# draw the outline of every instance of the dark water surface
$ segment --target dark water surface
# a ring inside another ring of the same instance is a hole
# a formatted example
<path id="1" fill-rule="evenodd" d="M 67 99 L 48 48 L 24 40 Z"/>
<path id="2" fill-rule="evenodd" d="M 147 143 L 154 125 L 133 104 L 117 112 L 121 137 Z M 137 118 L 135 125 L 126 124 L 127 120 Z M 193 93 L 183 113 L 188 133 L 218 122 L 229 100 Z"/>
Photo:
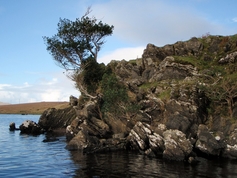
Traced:
<path id="1" fill-rule="evenodd" d="M 199 163 L 194 166 L 181 162 L 171 162 L 153 158 L 149 158 L 139 154 L 124 152 L 109 153 L 103 154 L 95 154 L 83 155 L 81 152 L 75 151 L 70 152 L 65 149 L 66 144 L 65 137 L 58 137 L 56 141 L 50 142 L 43 142 L 45 135 L 35 136 L 21 135 L 19 131 L 11 132 L 8 130 L 10 122 L 15 122 L 17 127 L 25 120 L 33 120 L 37 122 L 39 118 L 39 115 L 8 115 L 0 114 L 0 178 L 5 177 L 29 178 L 42 177 L 53 177 L 57 178 L 72 177 L 90 177 L 97 178 L 106 177 L 131 178 L 142 177 L 146 178 L 153 177 L 169 178 L 208 177 L 213 178 L 220 177 L 226 177 L 231 178 L 237 177 L 237 160 L 228 160 L 222 159 L 208 160 L 203 158 L 199 158 Z"/>

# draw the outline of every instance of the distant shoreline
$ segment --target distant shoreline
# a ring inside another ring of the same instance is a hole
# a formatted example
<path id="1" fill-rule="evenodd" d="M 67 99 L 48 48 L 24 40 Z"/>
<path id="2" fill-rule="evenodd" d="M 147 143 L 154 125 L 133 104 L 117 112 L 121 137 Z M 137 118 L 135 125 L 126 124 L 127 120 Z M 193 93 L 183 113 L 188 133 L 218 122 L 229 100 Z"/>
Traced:
<path id="1" fill-rule="evenodd" d="M 12 104 L 0 105 L 0 114 L 20 114 L 24 115 L 29 114 L 42 114 L 46 109 L 51 108 L 62 109 L 68 107 L 69 107 L 69 102 L 36 102 L 34 103 L 28 103 Z"/>

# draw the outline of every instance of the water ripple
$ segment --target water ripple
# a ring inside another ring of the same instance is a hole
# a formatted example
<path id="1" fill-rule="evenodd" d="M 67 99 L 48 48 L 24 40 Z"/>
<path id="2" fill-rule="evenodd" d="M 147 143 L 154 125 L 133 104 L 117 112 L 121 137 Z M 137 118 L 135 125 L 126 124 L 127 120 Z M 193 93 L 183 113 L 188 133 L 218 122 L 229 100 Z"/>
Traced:
<path id="1" fill-rule="evenodd" d="M 125 152 L 90 154 L 86 155 L 78 151 L 67 151 L 64 147 L 66 146 L 65 137 L 58 137 L 56 141 L 52 142 L 43 142 L 45 135 L 36 136 L 22 135 L 17 131 L 12 133 L 8 129 L 9 122 L 15 122 L 17 126 L 27 119 L 37 121 L 39 117 L 30 115 L 25 116 L 17 115 L 0 115 L 0 177 L 9 178 L 13 177 L 22 178 L 48 177 L 51 178 L 85 178 L 89 177 L 96 178 L 108 177 L 117 178 L 148 178 L 157 177 L 161 178 L 196 177 L 226 177 L 228 178 L 237 177 L 237 160 L 222 160 L 224 159 L 208 160 L 200 158 L 199 157 L 200 163 L 195 166 L 191 166 L 183 162 L 171 162 L 153 158 L 149 158 L 140 154 Z"/>

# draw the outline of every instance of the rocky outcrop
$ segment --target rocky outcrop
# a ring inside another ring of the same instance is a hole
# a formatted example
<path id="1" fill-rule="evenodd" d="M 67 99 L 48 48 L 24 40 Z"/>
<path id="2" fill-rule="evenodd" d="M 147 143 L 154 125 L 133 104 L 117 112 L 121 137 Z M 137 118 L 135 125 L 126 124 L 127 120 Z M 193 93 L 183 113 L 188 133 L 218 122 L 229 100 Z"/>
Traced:
<path id="1" fill-rule="evenodd" d="M 73 107 L 67 107 L 69 108 L 61 109 L 50 108 L 44 111 L 41 116 L 38 122 L 38 123 L 43 129 L 47 131 L 52 130 L 63 128 L 66 128 L 76 117 L 76 113 Z"/>
<path id="2" fill-rule="evenodd" d="M 179 160 L 183 160 L 189 156 L 192 151 L 192 146 L 191 142 L 187 139 L 185 134 L 178 130 L 168 130 L 163 133 L 163 134 L 165 142 L 165 149 L 163 153 L 164 158 Z"/>
<path id="3" fill-rule="evenodd" d="M 228 54 L 224 57 L 219 60 L 218 62 L 221 64 L 229 63 L 233 63 L 236 62 L 237 58 L 237 51 L 234 52 L 229 54 Z"/>
<path id="4" fill-rule="evenodd" d="M 116 109 L 121 112 L 113 112 L 103 109 L 105 101 L 103 90 L 98 84 L 97 94 L 95 97 L 78 99 L 72 96 L 70 98 L 71 107 L 64 110 L 49 109 L 42 114 L 39 123 L 40 126 L 47 130 L 62 128 L 66 129 L 66 134 L 69 150 L 82 150 L 87 153 L 125 149 L 135 150 L 149 156 L 162 157 L 166 159 L 177 160 L 186 160 L 192 163 L 196 154 L 201 155 L 206 155 L 218 157 L 222 156 L 237 159 L 237 150 L 236 135 L 237 124 L 235 120 L 227 115 L 219 113 L 227 110 L 227 104 L 225 99 L 218 100 L 221 91 L 215 91 L 216 84 L 228 75 L 234 77 L 237 71 L 235 66 L 237 46 L 236 36 L 232 37 L 210 36 L 206 36 L 202 38 L 192 38 L 187 41 L 166 45 L 162 47 L 158 47 L 152 44 L 148 44 L 143 54 L 142 59 L 138 59 L 131 61 L 111 61 L 105 69 L 107 77 L 110 75 L 115 75 L 118 82 L 123 85 L 129 99 L 125 102 L 117 102 Z M 232 95 L 233 117 L 235 114 L 237 97 Z M 118 92 L 117 87 L 111 93 L 111 97 Z M 211 93 L 216 93 L 212 98 Z"/>
<path id="5" fill-rule="evenodd" d="M 29 120 L 27 120 L 23 122 L 19 127 L 19 128 L 21 132 L 21 134 L 27 134 L 38 135 L 43 133 L 44 131 L 36 122 Z"/>
<path id="6" fill-rule="evenodd" d="M 225 139 L 223 133 L 219 132 L 220 133 L 215 133 L 215 135 L 209 131 L 207 126 L 203 125 L 199 125 L 197 135 L 197 139 L 198 137 L 196 144 L 195 143 L 195 148 L 199 149 L 202 152 L 208 155 L 220 156 L 225 148 L 226 146 Z"/>
<path id="7" fill-rule="evenodd" d="M 85 153 L 91 153 L 104 152 L 113 151 L 122 150 L 126 149 L 126 139 L 117 137 L 104 139 L 93 135 L 89 135 L 87 132 L 87 130 L 80 130 L 76 135 L 76 136 L 71 139 L 66 148 L 69 150 L 81 150 Z"/>
<path id="8" fill-rule="evenodd" d="M 156 64 L 156 65 L 160 63 L 162 61 L 168 56 L 175 56 L 173 55 L 180 56 L 186 56 L 190 55 L 195 56 L 199 55 L 202 51 L 203 49 L 203 45 L 200 41 L 199 39 L 194 37 L 189 40 L 185 42 L 180 41 L 172 45 L 166 45 L 163 47 L 159 48 L 152 44 L 148 44 L 143 54 L 144 63 L 145 67 Z"/>
<path id="9" fill-rule="evenodd" d="M 165 80 L 169 79 L 171 80 L 173 79 L 180 80 L 184 79 L 188 77 L 195 76 L 197 73 L 197 69 L 191 65 L 183 64 L 181 64 L 175 61 L 174 57 L 170 56 L 169 56 L 165 58 L 164 59 L 158 66 L 158 71 L 154 71 L 153 73 L 155 73 L 150 77 L 149 82 L 153 82 Z M 157 68 L 153 69 L 156 70 L 157 70 Z M 152 69 L 147 69 L 150 70 Z"/>
<path id="10" fill-rule="evenodd" d="M 72 150 L 81 150 L 86 153 L 109 151 L 122 149 L 126 146 L 126 142 L 123 134 L 116 134 L 120 131 L 120 125 L 118 121 L 111 119 L 107 120 L 107 118 L 101 118 L 98 109 L 100 102 L 100 97 L 92 100 L 85 105 L 81 110 L 77 110 L 77 116 L 66 129 L 66 135 L 68 142 L 67 149 Z M 116 128 L 112 128 L 115 126 Z"/>
<path id="11" fill-rule="evenodd" d="M 190 154 L 192 151 L 192 146 L 191 142 L 187 139 L 185 134 L 178 130 L 166 130 L 166 129 L 165 125 L 159 125 L 157 129 L 159 133 L 155 132 L 151 129 L 150 125 L 139 122 L 138 122 L 131 131 L 128 137 L 128 141 L 131 145 L 131 148 L 137 150 L 141 151 L 145 154 L 152 156 L 156 155 L 157 156 L 162 156 L 167 159 L 171 160 L 175 160 L 179 161 L 187 159 Z"/>

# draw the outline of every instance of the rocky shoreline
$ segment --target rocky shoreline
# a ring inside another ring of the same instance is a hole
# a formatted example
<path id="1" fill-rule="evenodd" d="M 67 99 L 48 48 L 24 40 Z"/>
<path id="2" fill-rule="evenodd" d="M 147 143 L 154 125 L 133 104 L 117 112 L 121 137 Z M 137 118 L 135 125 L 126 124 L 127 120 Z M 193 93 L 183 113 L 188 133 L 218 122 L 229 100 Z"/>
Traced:
<path id="1" fill-rule="evenodd" d="M 213 133 L 206 125 L 200 124 L 197 129 L 197 133 L 196 137 L 189 136 L 177 129 L 168 129 L 164 124 L 160 124 L 155 128 L 146 123 L 139 121 L 131 128 L 129 132 L 124 132 L 113 134 L 113 132 L 105 122 L 94 119 L 89 121 L 81 120 L 77 117 L 65 129 L 68 143 L 67 148 L 69 150 L 80 150 L 86 153 L 92 153 L 125 150 L 132 150 L 151 157 L 156 157 L 178 161 L 187 161 L 191 163 L 195 162 L 197 156 L 226 158 L 237 159 L 237 143 L 235 138 L 237 137 L 237 131 L 235 130 L 230 135 L 228 141 L 222 132 Z M 47 119 L 43 113 L 40 119 L 39 124 L 44 120 L 57 120 L 57 118 L 53 118 L 53 112 L 52 115 L 47 115 Z M 47 123 L 43 125 L 40 126 L 46 129 Z M 129 120 L 125 125 L 129 126 Z M 55 127 L 54 129 L 59 129 Z"/>
<path id="2" fill-rule="evenodd" d="M 221 157 L 233 159 L 237 159 L 237 123 L 235 118 L 237 118 L 237 107 L 236 103 L 237 99 L 237 87 L 232 83 L 224 83 L 228 81 L 222 78 L 233 78 L 237 72 L 236 66 L 237 56 L 237 37 L 235 35 L 226 37 L 218 36 L 208 36 L 202 39 L 194 38 L 184 42 L 178 42 L 172 45 L 167 45 L 163 47 L 157 47 L 149 43 L 143 54 L 142 59 L 138 59 L 133 61 L 113 61 L 107 66 L 120 84 L 123 85 L 129 98 L 128 101 L 121 102 L 114 98 L 114 102 L 118 105 L 112 110 L 101 110 L 105 104 L 105 93 L 98 93 L 95 97 L 88 99 L 83 98 L 70 97 L 70 106 L 65 109 L 48 109 L 41 116 L 39 120 L 38 125 L 47 132 L 53 131 L 59 129 L 64 129 L 66 137 L 68 142 L 67 149 L 72 150 L 80 150 L 86 153 L 106 152 L 120 150 L 127 150 L 138 151 L 145 155 L 153 157 L 160 157 L 170 160 L 194 162 L 196 157 L 200 155 L 206 155 L 212 157 Z"/>

